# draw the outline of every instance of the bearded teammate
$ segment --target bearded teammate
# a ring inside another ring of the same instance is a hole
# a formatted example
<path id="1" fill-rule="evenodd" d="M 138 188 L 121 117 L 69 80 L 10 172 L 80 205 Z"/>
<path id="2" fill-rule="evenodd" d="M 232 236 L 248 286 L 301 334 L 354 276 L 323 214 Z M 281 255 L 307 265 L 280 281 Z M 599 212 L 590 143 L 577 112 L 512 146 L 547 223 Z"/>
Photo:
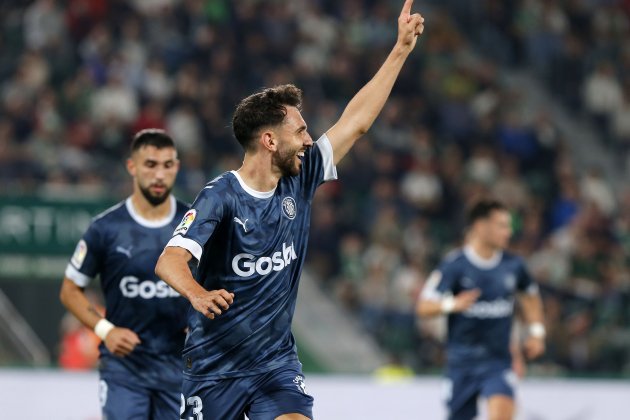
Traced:
<path id="1" fill-rule="evenodd" d="M 149 129 L 137 133 L 133 140 L 127 166 L 128 171 L 133 178 L 133 192 L 130 197 L 96 217 L 78 244 L 65 273 L 60 298 L 65 307 L 104 341 L 100 346 L 100 395 L 103 417 L 111 420 L 138 419 L 177 419 L 180 402 L 181 376 L 180 360 L 185 336 L 186 313 L 189 303 L 153 273 L 156 261 L 188 207 L 174 198 L 171 192 L 179 167 L 179 162 L 173 141 L 164 131 Z M 106 319 L 93 307 L 84 294 L 84 287 L 99 274 L 106 307 Z"/>
<path id="2" fill-rule="evenodd" d="M 511 340 L 511 329 L 514 313 L 514 298 L 518 298 L 524 320 L 528 323 L 528 337 L 525 343 L 525 356 L 532 358 L 540 356 L 545 349 L 542 305 L 537 286 L 529 274 L 522 259 L 505 251 L 512 233 L 510 213 L 499 201 L 483 200 L 471 208 L 468 217 L 468 232 L 466 244 L 462 249 L 450 253 L 428 279 L 418 304 L 417 311 L 420 316 L 431 317 L 443 314 L 448 316 L 447 363 L 447 376 L 449 383 L 447 401 L 450 420 L 471 420 L 477 415 L 477 400 L 480 396 L 488 399 L 488 415 L 491 420 L 508 420 L 514 417 L 514 398 L 516 375 L 512 370 L 512 358 L 521 352 L 514 350 L 515 344 Z"/>
<path id="3" fill-rule="evenodd" d="M 307 392 L 291 329 L 299 279 L 305 256 L 310 222 L 311 202 L 316 189 L 323 182 L 336 179 L 335 164 L 340 161 L 359 137 L 367 131 L 382 108 L 405 61 L 423 30 L 423 17 L 410 13 L 412 0 L 406 0 L 398 21 L 398 41 L 377 74 L 349 103 L 339 121 L 314 144 L 300 113 L 301 91 L 292 85 L 277 86 L 252 95 L 241 101 L 233 116 L 234 135 L 246 151 L 243 166 L 238 170 L 225 173 L 211 182 L 202 190 L 158 261 L 156 273 L 190 301 L 195 310 L 189 314 L 189 331 L 183 356 L 184 376 L 182 418 L 243 419 L 245 414 L 251 419 L 311 419 L 313 399 Z M 196 281 L 188 268 L 191 260 L 198 264 Z"/>

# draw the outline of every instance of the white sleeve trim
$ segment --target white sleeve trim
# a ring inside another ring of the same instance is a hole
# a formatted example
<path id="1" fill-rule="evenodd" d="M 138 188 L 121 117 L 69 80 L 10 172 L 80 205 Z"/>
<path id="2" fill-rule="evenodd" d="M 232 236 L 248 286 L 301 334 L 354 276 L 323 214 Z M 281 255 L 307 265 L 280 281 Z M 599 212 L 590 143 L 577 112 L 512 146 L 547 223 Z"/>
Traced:
<path id="1" fill-rule="evenodd" d="M 332 146 L 326 134 L 324 134 L 317 140 L 316 144 L 319 149 L 323 159 L 324 178 L 323 179 L 324 182 L 337 179 L 337 175 L 336 166 L 334 165 L 333 152 Z"/>
<path id="2" fill-rule="evenodd" d="M 65 277 L 73 281 L 76 285 L 80 287 L 84 287 L 88 286 L 92 279 L 91 277 L 84 274 L 79 271 L 73 266 L 70 264 L 68 264 L 65 271 Z"/>
<path id="3" fill-rule="evenodd" d="M 194 240 L 185 238 L 180 235 L 175 235 L 166 245 L 166 247 L 180 247 L 188 250 L 199 262 L 203 253 L 203 248 L 196 242 Z"/>
<path id="4" fill-rule="evenodd" d="M 439 301 L 443 299 L 444 295 L 437 290 L 437 288 L 442 278 L 442 273 L 438 270 L 434 270 L 427 279 L 422 291 L 420 295 L 420 299 L 422 300 Z"/>

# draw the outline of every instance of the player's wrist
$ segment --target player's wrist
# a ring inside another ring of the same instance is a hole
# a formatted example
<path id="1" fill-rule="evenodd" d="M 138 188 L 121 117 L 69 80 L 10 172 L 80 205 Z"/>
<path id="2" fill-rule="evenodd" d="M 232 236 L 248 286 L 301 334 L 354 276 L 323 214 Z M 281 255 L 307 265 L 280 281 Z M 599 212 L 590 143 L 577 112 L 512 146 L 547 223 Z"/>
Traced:
<path id="1" fill-rule="evenodd" d="M 100 339 L 104 341 L 107 336 L 111 331 L 111 330 L 115 328 L 115 325 L 113 324 L 105 318 L 101 318 L 96 324 L 94 328 L 95 333 Z"/>
<path id="2" fill-rule="evenodd" d="M 441 300 L 440 305 L 440 309 L 442 313 L 443 314 L 449 314 L 453 312 L 455 308 L 455 300 L 454 296 L 446 296 Z"/>
<path id="3" fill-rule="evenodd" d="M 538 338 L 541 339 L 545 338 L 546 334 L 546 330 L 544 325 L 540 322 L 533 322 L 528 325 L 528 333 L 530 337 Z"/>

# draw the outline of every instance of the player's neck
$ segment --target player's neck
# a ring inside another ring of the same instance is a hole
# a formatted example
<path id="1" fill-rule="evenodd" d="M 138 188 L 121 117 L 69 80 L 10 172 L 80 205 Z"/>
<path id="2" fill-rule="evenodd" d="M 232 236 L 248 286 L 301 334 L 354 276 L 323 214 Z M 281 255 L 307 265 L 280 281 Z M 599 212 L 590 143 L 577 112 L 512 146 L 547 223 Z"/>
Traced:
<path id="1" fill-rule="evenodd" d="M 267 169 L 269 165 L 265 165 L 257 156 L 246 156 L 242 166 L 237 171 L 244 183 L 251 189 L 262 192 L 267 192 L 272 190 L 277 187 L 278 182 L 281 176 L 279 173 L 275 173 L 271 170 Z"/>
<path id="2" fill-rule="evenodd" d="M 140 192 L 136 190 L 131 197 L 131 202 L 136 213 L 143 218 L 147 220 L 161 220 L 166 218 L 170 214 L 172 202 L 170 196 L 159 205 L 155 206 L 148 202 Z"/>
<path id="3" fill-rule="evenodd" d="M 475 239 L 468 240 L 467 246 L 479 257 L 485 260 L 490 260 L 495 257 L 500 250 L 486 244 L 479 240 Z"/>

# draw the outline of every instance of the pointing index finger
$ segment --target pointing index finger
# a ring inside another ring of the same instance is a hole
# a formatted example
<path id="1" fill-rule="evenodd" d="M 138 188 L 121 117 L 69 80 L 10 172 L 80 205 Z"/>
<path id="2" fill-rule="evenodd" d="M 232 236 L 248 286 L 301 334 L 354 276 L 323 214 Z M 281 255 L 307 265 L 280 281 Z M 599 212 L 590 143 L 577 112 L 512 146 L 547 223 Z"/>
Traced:
<path id="1" fill-rule="evenodd" d="M 405 0 L 405 2 L 402 9 L 402 14 L 410 15 L 411 13 L 411 9 L 413 2 L 413 0 Z"/>

